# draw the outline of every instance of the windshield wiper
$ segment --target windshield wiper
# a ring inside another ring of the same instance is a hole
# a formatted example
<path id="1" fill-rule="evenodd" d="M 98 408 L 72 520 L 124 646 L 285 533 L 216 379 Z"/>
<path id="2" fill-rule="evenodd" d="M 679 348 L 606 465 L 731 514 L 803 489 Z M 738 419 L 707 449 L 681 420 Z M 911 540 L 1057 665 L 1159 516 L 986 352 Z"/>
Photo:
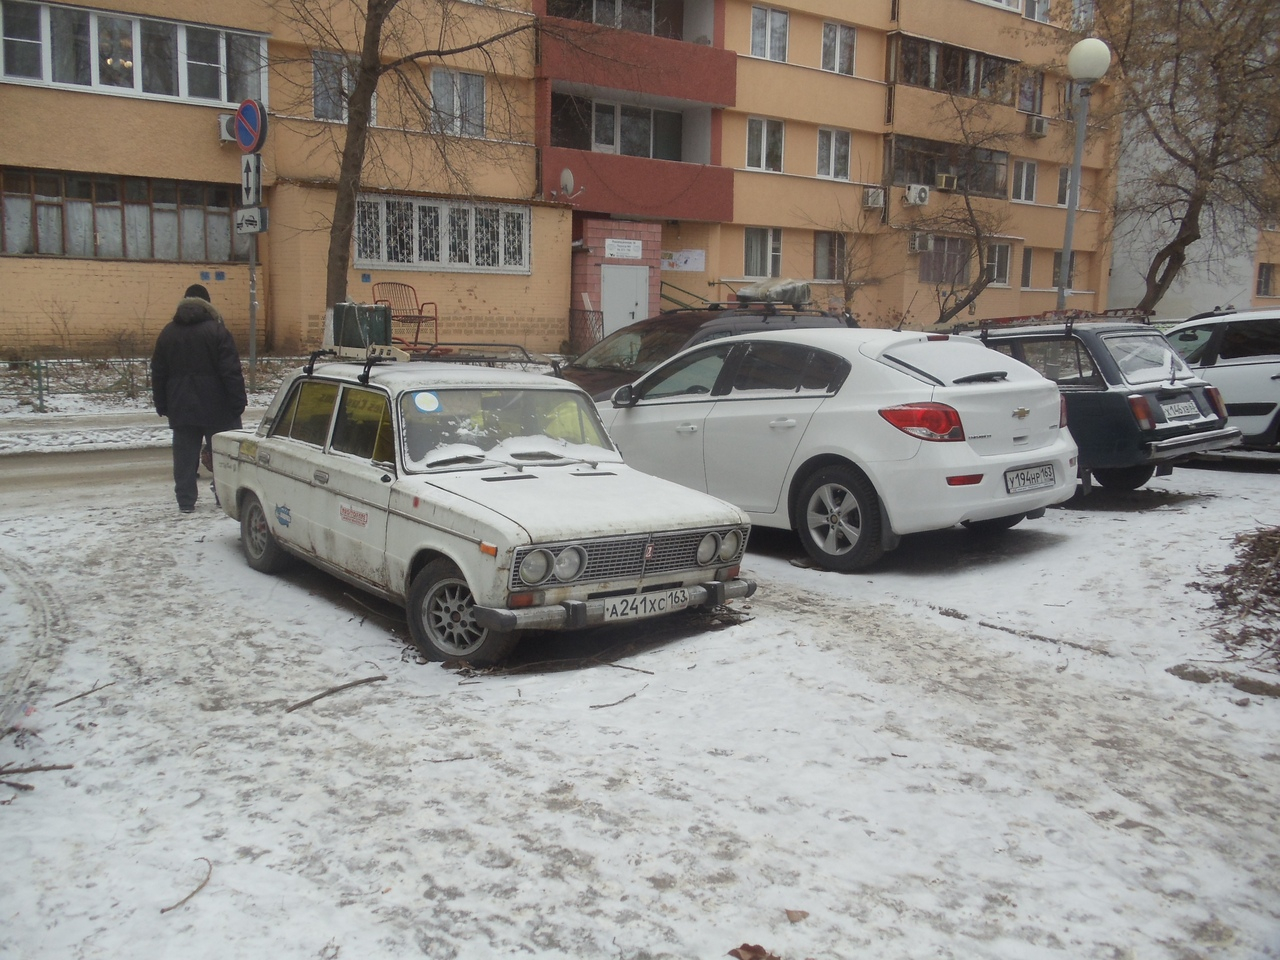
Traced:
<path id="1" fill-rule="evenodd" d="M 425 469 L 430 469 L 463 463 L 476 464 L 484 463 L 488 458 L 479 455 L 471 454 L 454 456 L 432 461 L 428 461 L 423 464 Z"/>
<path id="2" fill-rule="evenodd" d="M 957 378 L 952 382 L 955 384 L 961 384 L 983 382 L 996 382 L 1006 380 L 1008 375 L 1007 371 L 989 371 L 987 372 L 972 374 Z"/>

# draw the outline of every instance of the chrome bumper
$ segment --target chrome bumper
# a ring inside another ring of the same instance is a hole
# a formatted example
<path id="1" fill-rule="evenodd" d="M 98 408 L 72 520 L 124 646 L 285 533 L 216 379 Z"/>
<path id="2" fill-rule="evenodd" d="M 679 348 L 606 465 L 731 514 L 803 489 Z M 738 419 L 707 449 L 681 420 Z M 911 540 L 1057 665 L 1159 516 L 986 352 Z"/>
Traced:
<path id="1" fill-rule="evenodd" d="M 476 623 L 484 628 L 502 631 L 533 629 L 576 629 L 604 623 L 605 600 L 598 599 L 583 601 L 570 600 L 548 606 L 511 609 L 475 606 L 473 612 Z M 742 599 L 752 596 L 757 588 L 754 581 L 735 579 L 726 581 L 713 581 L 685 588 L 689 594 L 688 609 L 703 606 L 717 606 L 730 599 Z"/>
<path id="2" fill-rule="evenodd" d="M 1241 431 L 1234 427 L 1225 427 L 1213 431 L 1186 435 L 1154 442 L 1147 445 L 1147 459 L 1154 462 L 1184 455 L 1218 450 L 1238 445 L 1242 436 Z"/>

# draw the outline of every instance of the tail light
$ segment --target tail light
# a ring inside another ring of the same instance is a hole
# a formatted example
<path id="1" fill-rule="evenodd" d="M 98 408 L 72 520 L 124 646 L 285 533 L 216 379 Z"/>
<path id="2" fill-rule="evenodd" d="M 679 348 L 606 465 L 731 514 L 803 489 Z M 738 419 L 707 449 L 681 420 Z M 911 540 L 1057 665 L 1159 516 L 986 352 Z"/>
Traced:
<path id="1" fill-rule="evenodd" d="M 1149 431 L 1155 429 L 1155 423 L 1148 400 L 1144 396 L 1135 394 L 1128 397 L 1128 402 L 1132 413 L 1141 430 Z"/>
<path id="2" fill-rule="evenodd" d="M 1217 416 L 1225 420 L 1228 416 L 1225 404 L 1218 389 L 1212 386 L 1208 386 L 1205 391 L 1208 399 Z"/>
<path id="3" fill-rule="evenodd" d="M 962 441 L 966 438 L 958 411 L 948 405 L 932 402 L 922 402 L 883 408 L 878 411 L 881 417 L 898 429 L 908 434 L 924 440 L 938 442 Z"/>
<path id="4" fill-rule="evenodd" d="M 1060 419 L 1059 428 L 1068 428 L 1068 411 L 1066 402 L 1064 396 L 1060 396 Z"/>

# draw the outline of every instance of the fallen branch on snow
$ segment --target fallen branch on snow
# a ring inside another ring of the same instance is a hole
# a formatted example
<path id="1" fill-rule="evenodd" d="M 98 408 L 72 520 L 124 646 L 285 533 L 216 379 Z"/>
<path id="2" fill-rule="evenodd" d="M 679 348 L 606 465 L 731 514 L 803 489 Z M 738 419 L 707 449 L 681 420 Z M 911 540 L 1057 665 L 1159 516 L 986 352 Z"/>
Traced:
<path id="1" fill-rule="evenodd" d="M 388 678 L 384 674 L 353 681 L 333 687 L 305 700 L 299 702 L 287 708 L 285 713 L 290 713 L 297 709 L 311 704 L 323 698 L 338 692 L 360 685 L 373 682 L 384 681 Z"/>
<path id="2" fill-rule="evenodd" d="M 633 693 L 617 701 L 611 703 L 595 705 L 589 705 L 589 709 L 599 709 L 618 705 L 636 697 L 638 693 Z M 640 692 L 647 688 L 647 684 L 646 684 Z"/>
<path id="3" fill-rule="evenodd" d="M 9 766 L 4 766 L 0 767 L 0 776 L 23 775 L 32 773 L 74 769 L 74 765 L 41 765 L 16 768 Z"/>
<path id="4" fill-rule="evenodd" d="M 55 708 L 88 696 L 98 691 L 115 684 L 115 681 L 99 686 L 96 680 L 94 686 L 89 690 L 66 699 L 53 705 Z"/>
<path id="5" fill-rule="evenodd" d="M 205 887 L 211 877 L 212 869 L 212 863 L 206 858 L 201 857 L 197 860 L 203 860 L 207 866 L 207 872 L 205 877 L 197 887 L 189 894 L 181 900 L 171 906 L 165 908 L 161 908 L 160 913 L 163 914 L 177 909 L 185 904 L 189 901 Z"/>

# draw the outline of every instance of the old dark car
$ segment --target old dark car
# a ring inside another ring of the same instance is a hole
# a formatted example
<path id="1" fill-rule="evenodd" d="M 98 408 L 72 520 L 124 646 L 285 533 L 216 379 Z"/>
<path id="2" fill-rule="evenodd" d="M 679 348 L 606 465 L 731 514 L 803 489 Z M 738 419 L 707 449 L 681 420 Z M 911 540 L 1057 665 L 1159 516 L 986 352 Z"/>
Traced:
<path id="1" fill-rule="evenodd" d="M 1079 448 L 1080 469 L 1086 492 L 1092 478 L 1105 488 L 1133 490 L 1157 475 L 1168 475 L 1174 464 L 1195 455 L 1239 445 L 1241 432 L 1227 423 L 1227 410 L 1217 389 L 1192 373 L 1162 333 L 1144 322 L 1120 320 L 1113 317 L 1072 316 L 1059 320 L 1032 318 L 987 321 L 976 330 L 965 331 L 990 347 L 1025 363 L 1059 385 L 1067 407 L 1069 428 Z"/>
<path id="2" fill-rule="evenodd" d="M 752 300 L 748 294 L 738 303 L 715 303 L 695 308 L 677 308 L 631 324 L 613 332 L 569 363 L 557 368 L 557 375 L 582 387 L 597 401 L 607 399 L 617 387 L 633 381 L 684 349 L 707 341 L 740 334 L 821 327 L 846 327 L 843 318 L 807 306 L 808 285 L 789 281 L 784 288 L 775 284 L 764 289 L 792 291 L 788 301 L 772 300 Z"/>

